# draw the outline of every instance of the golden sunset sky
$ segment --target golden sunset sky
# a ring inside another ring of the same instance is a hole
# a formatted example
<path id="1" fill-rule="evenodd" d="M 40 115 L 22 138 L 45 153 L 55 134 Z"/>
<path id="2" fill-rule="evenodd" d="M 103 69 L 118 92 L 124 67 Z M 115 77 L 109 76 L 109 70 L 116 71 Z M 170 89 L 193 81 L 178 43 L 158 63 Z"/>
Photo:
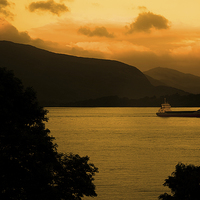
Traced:
<path id="1" fill-rule="evenodd" d="M 134 66 L 143 71 L 156 67 L 163 67 L 172 68 L 187 73 L 191 73 L 200 76 L 200 0 L 150 0 L 86 0 L 0 0 L 0 40 L 6 40 L 26 44 L 30 44 L 37 47 L 56 52 L 85 57 L 109 59 L 121 61 Z"/>

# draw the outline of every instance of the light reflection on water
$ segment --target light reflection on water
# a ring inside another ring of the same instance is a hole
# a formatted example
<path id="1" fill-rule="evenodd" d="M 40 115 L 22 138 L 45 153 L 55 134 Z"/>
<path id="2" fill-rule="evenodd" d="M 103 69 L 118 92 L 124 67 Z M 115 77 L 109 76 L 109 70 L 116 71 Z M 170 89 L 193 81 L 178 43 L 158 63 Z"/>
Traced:
<path id="1" fill-rule="evenodd" d="M 99 200 L 123 200 L 151 200 L 156 199 L 160 194 L 170 191 L 162 185 L 164 181 L 174 170 L 177 163 L 182 162 L 186 164 L 191 164 L 200 165 L 200 141 L 199 136 L 200 122 L 200 118 L 161 118 L 156 116 L 157 108 L 62 108 L 56 107 L 54 108 L 47 108 L 49 121 L 45 126 L 50 129 L 51 133 L 56 139 L 58 146 L 58 150 L 62 152 L 71 152 L 76 153 L 82 156 L 88 155 L 92 163 L 99 168 L 99 172 L 95 177 L 96 192 L 99 196 L 94 199 Z M 177 108 L 180 110 L 187 110 L 187 108 Z M 199 108 L 191 108 L 196 110 Z"/>

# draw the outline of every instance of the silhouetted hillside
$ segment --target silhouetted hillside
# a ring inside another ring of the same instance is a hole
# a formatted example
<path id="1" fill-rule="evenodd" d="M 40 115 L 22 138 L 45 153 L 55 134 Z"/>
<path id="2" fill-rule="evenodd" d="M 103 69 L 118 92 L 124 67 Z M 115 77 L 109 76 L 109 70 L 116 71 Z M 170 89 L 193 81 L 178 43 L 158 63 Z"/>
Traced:
<path id="1" fill-rule="evenodd" d="M 155 87 L 151 84 L 143 73 L 134 67 L 117 61 L 106 60 L 100 59 L 84 58 L 54 53 L 28 45 L 18 44 L 6 41 L 0 41 L 0 54 L 1 66 L 13 70 L 16 76 L 21 79 L 25 86 L 33 86 L 37 93 L 38 98 L 42 105 L 47 106 L 62 106 L 69 102 L 83 101 L 83 100 L 100 98 L 106 96 L 114 96 L 132 98 L 141 98 L 147 96 L 171 94 L 177 93 L 181 94 L 185 94 L 185 92 L 174 88 L 161 86 Z"/>
<path id="2" fill-rule="evenodd" d="M 150 82 L 155 86 L 162 85 L 174 87 L 185 91 L 190 93 L 199 94 L 200 94 L 200 77 L 190 74 L 186 74 L 173 69 L 157 67 L 147 71 L 143 72 L 147 77 Z"/>

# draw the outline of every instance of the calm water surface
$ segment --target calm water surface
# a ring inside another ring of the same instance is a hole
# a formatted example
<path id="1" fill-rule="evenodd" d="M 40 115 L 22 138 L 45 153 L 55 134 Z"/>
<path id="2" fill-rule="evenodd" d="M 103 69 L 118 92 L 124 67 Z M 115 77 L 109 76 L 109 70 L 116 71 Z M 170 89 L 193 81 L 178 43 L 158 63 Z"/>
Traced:
<path id="1" fill-rule="evenodd" d="M 161 118 L 156 116 L 157 108 L 65 108 L 56 107 L 52 108 L 47 108 L 49 121 L 45 126 L 50 129 L 51 133 L 56 139 L 55 141 L 58 145 L 58 150 L 62 152 L 72 152 L 81 156 L 88 155 L 92 163 L 99 168 L 99 173 L 96 174 L 95 179 L 96 191 L 98 195 L 94 200 L 151 200 L 158 199 L 159 195 L 165 192 L 169 192 L 169 189 L 163 186 L 164 180 L 174 171 L 176 163 L 181 162 L 188 164 L 200 165 L 200 118 Z M 188 110 L 188 108 L 176 108 L 176 110 Z M 196 110 L 199 108 L 189 108 L 189 110 Z M 94 199 L 86 197 L 85 200 Z"/>

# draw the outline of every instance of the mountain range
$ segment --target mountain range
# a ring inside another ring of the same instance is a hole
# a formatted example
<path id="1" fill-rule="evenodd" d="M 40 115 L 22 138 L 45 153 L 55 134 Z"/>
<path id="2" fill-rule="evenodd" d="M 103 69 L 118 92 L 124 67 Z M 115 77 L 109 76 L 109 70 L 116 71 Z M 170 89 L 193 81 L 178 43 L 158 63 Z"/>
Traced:
<path id="1" fill-rule="evenodd" d="M 152 85 L 157 86 L 163 85 L 177 88 L 190 93 L 196 94 L 200 94 L 200 77 L 190 74 L 183 73 L 179 71 L 173 69 L 157 67 L 143 72 L 151 83 Z"/>
<path id="2" fill-rule="evenodd" d="M 32 86 L 36 91 L 39 102 L 44 106 L 64 106 L 71 102 L 84 101 L 90 99 L 96 99 L 108 96 L 116 96 L 120 98 L 124 98 L 137 99 L 146 97 L 177 94 L 184 95 L 189 94 L 181 89 L 179 89 L 169 86 L 164 85 L 154 86 L 149 80 L 140 70 L 133 66 L 128 65 L 118 61 L 89 58 L 85 58 L 62 54 L 58 54 L 37 48 L 33 46 L 5 41 L 0 41 L 0 53 L 1 67 L 5 67 L 10 70 L 13 70 L 15 76 L 22 80 L 25 87 Z"/>

